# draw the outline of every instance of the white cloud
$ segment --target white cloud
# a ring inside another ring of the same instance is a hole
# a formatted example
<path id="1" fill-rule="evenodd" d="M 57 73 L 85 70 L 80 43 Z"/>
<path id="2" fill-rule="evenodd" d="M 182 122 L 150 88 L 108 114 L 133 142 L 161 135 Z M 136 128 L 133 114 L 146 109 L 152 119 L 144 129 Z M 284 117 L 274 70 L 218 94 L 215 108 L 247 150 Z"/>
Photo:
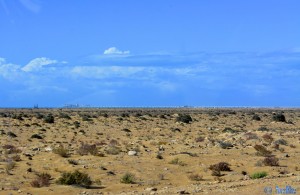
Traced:
<path id="1" fill-rule="evenodd" d="M 20 66 L 18 65 L 13 64 L 9 63 L 6 63 L 5 59 L 1 58 L 0 59 L 0 76 L 1 76 L 9 80 L 12 80 L 20 76 Z"/>
<path id="2" fill-rule="evenodd" d="M 0 65 L 5 63 L 5 58 L 1 58 L 0 56 Z"/>
<path id="3" fill-rule="evenodd" d="M 124 78 L 129 77 L 133 75 L 143 71 L 144 69 L 144 67 L 131 67 L 111 66 L 107 67 L 87 66 L 75 66 L 71 71 L 71 72 L 73 75 L 83 77 L 100 79 L 112 77 L 119 77 Z"/>
<path id="4" fill-rule="evenodd" d="M 122 51 L 118 49 L 115 47 L 111 47 L 107 49 L 106 49 L 103 54 L 106 55 L 123 55 L 131 53 L 129 52 L 131 51 L 126 50 L 128 51 Z"/>
<path id="5" fill-rule="evenodd" d="M 44 66 L 58 63 L 58 61 L 49 59 L 49 58 L 42 57 L 40 58 L 36 58 L 32 60 L 26 65 L 22 68 L 23 71 L 28 72 L 38 71 L 39 70 Z"/>

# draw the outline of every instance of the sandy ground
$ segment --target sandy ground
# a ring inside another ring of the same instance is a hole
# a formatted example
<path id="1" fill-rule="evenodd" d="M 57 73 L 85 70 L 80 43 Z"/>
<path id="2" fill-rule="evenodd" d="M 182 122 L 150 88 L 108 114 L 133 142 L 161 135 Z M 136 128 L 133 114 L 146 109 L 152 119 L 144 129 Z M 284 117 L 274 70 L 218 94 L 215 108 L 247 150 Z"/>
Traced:
<path id="1" fill-rule="evenodd" d="M 300 195 L 300 110 L 294 109 L 285 110 L 265 109 L 201 109 L 184 108 L 180 109 L 0 109 L 0 139 L 1 143 L 0 152 L 0 194 L 189 194 L 265 194 L 265 187 L 271 187 L 273 195 L 277 193 L 276 186 L 283 188 L 290 186 Z M 71 185 L 60 185 L 55 182 L 61 177 L 63 172 L 71 172 L 77 170 L 88 174 L 94 183 L 88 188 Z M 259 162 L 266 158 L 257 154 L 254 145 L 261 145 L 272 152 L 272 156 L 278 158 L 279 166 L 269 166 Z M 50 185 L 43 187 L 33 187 L 32 183 L 40 173 L 47 173 L 51 175 Z M 228 162 L 231 171 L 221 171 L 221 176 L 213 176 L 209 166 L 221 162 Z M 95 154 L 80 155 L 78 150 L 82 144 L 95 145 L 97 150 Z M 134 184 L 121 183 L 121 178 L 127 173 L 132 173 L 135 177 Z M 53 151 L 61 145 L 69 152 L 69 157 L 63 157 Z M 258 179 L 250 179 L 252 173 L 265 171 L 268 176 Z M 192 121 L 188 123 L 177 121 L 178 116 L 185 114 L 191 116 Z M 275 122 L 273 116 L 279 112 L 285 116 L 286 122 Z M 54 123 L 48 123 L 43 119 L 50 113 L 54 116 Z M 233 145 L 226 149 L 222 148 L 220 143 L 228 143 Z M 18 152 L 12 152 L 6 146 L 14 146 Z M 189 177 L 196 174 L 200 177 L 198 181 Z M 255 114 L 260 117 L 261 121 L 253 120 Z M 264 139 L 266 133 L 274 140 Z M 128 155 L 128 151 L 134 151 L 135 155 Z M 71 164 L 70 159 L 76 161 L 77 165 Z M 33 136 L 35 134 L 39 135 L 40 139 Z M 276 148 L 274 143 L 281 143 Z M 17 136 L 13 137 L 9 132 Z M 79 125 L 75 125 L 76 120 Z"/>

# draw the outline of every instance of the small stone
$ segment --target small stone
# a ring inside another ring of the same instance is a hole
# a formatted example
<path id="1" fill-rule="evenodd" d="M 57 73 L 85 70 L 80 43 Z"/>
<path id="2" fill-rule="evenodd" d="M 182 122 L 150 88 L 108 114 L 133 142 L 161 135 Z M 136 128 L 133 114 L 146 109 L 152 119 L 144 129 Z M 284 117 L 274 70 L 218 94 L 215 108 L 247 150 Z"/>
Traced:
<path id="1" fill-rule="evenodd" d="M 244 175 L 244 180 L 250 180 L 250 177 L 248 175 Z"/>
<path id="2" fill-rule="evenodd" d="M 128 155 L 130 156 L 134 156 L 138 154 L 137 153 L 136 151 L 128 151 Z"/>
<path id="3" fill-rule="evenodd" d="M 45 151 L 50 152 L 53 150 L 50 146 L 48 147 L 47 148 L 46 146 Z"/>
<path id="4" fill-rule="evenodd" d="M 150 188 L 147 188 L 144 190 L 149 191 L 157 191 L 157 188 L 153 187 L 148 187 Z"/>
<path id="5" fill-rule="evenodd" d="M 33 148 L 32 151 L 40 151 L 40 148 L 36 147 L 37 148 Z"/>
<path id="6" fill-rule="evenodd" d="M 190 194 L 190 193 L 184 190 L 182 190 L 177 193 L 181 194 Z"/>
<path id="7" fill-rule="evenodd" d="M 285 154 L 284 157 L 289 158 L 287 157 L 291 157 L 287 154 Z"/>

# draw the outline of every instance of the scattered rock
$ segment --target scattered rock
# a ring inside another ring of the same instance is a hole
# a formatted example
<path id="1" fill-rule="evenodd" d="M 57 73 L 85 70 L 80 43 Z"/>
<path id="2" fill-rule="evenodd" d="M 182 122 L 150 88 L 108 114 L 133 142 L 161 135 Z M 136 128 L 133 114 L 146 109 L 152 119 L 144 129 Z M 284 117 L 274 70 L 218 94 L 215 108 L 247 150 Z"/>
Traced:
<path id="1" fill-rule="evenodd" d="M 49 146 L 45 148 L 45 151 L 50 152 L 53 150 L 53 149 Z"/>
<path id="2" fill-rule="evenodd" d="M 108 171 L 107 174 L 108 175 L 114 175 L 116 174 L 112 171 Z"/>
<path id="3" fill-rule="evenodd" d="M 148 187 L 150 188 L 147 188 L 144 190 L 149 191 L 157 191 L 157 188 L 153 187 Z"/>
<path id="4" fill-rule="evenodd" d="M 137 153 L 136 151 L 128 151 L 128 155 L 130 156 L 134 156 L 138 154 Z"/>
<path id="5" fill-rule="evenodd" d="M 181 190 L 177 193 L 180 194 L 191 194 L 185 190 Z"/>
<path id="6" fill-rule="evenodd" d="M 284 157 L 289 158 L 287 157 L 291 157 L 287 154 L 285 154 Z"/>
<path id="7" fill-rule="evenodd" d="M 40 148 L 36 147 L 31 149 L 33 150 L 31 151 L 40 151 Z"/>

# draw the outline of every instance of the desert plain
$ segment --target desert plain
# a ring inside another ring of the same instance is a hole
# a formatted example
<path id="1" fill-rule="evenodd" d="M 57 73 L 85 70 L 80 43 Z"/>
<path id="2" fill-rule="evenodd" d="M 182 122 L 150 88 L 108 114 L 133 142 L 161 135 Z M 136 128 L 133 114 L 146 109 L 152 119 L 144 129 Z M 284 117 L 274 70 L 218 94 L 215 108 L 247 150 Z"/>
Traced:
<path id="1" fill-rule="evenodd" d="M 300 109 L 226 108 L 111 108 L 91 108 L 71 109 L 64 108 L 60 109 L 0 109 L 0 194 L 145 194 L 279 194 L 278 188 L 288 193 L 300 194 Z M 83 180 L 70 179 L 70 175 L 75 172 L 82 174 Z"/>

